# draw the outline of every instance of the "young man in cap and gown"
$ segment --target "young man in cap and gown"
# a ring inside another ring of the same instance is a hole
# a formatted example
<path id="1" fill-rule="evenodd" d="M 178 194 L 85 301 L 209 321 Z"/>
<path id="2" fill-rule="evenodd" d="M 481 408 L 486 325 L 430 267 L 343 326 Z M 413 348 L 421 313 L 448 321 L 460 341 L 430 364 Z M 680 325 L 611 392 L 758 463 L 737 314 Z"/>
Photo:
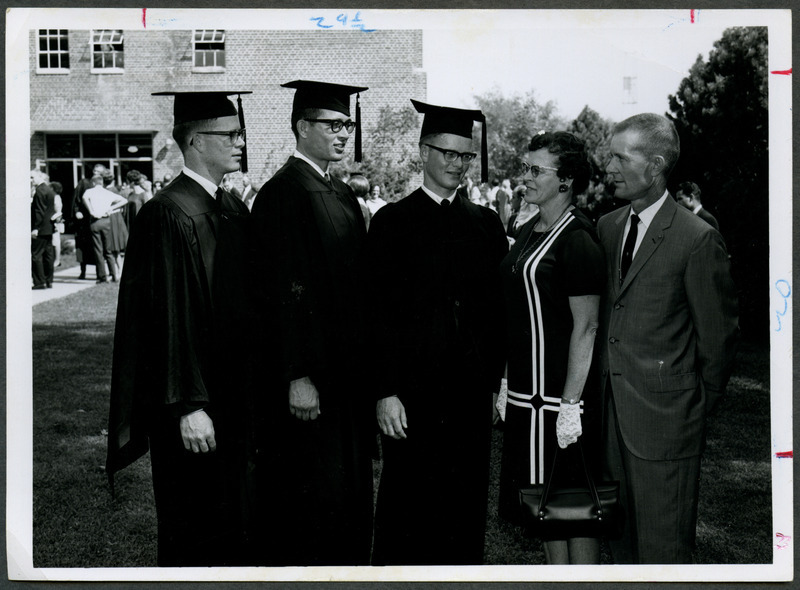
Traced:
<path id="1" fill-rule="evenodd" d="M 482 564 L 488 489 L 493 392 L 498 391 L 503 368 L 502 305 L 498 266 L 509 248 L 502 225 L 495 211 L 474 204 L 455 193 L 477 154 L 471 152 L 473 120 L 482 122 L 482 170 L 484 183 L 487 175 L 485 118 L 481 112 L 430 105 L 411 100 L 418 112 L 424 114 L 419 146 L 424 175 L 423 186 L 400 201 L 383 207 L 372 219 L 368 239 L 368 302 L 380 302 L 371 308 L 370 325 L 373 330 L 369 348 L 378 356 L 372 381 L 377 402 L 377 418 L 382 434 L 383 468 L 377 502 L 373 564 Z"/>
<path id="2" fill-rule="evenodd" d="M 184 167 L 178 177 L 142 207 L 131 230 L 120 287 L 113 357 L 107 467 L 112 486 L 114 474 L 150 450 L 158 526 L 158 565 L 163 566 L 239 565 L 245 559 L 244 528 L 247 418 L 251 415 L 245 395 L 244 365 L 238 355 L 247 320 L 244 283 L 246 248 L 244 224 L 248 211 L 245 205 L 220 187 L 224 174 L 247 167 L 243 158 L 244 126 L 241 114 L 227 96 L 250 92 L 163 92 L 158 95 L 175 95 L 173 136 L 184 156 Z"/>
<path id="3" fill-rule="evenodd" d="M 356 161 L 360 160 L 359 122 L 350 118 L 350 96 L 367 88 L 297 80 L 282 86 L 295 90 L 290 126 L 297 140 L 295 152 L 278 172 L 260 189 L 252 208 L 252 242 L 258 330 L 262 337 L 257 368 L 265 377 L 257 398 L 260 405 L 255 414 L 263 423 L 258 429 L 258 505 L 263 511 L 259 520 L 261 563 L 275 565 L 365 565 L 369 563 L 372 527 L 372 454 L 375 444 L 374 424 L 358 357 L 364 346 L 361 301 L 360 257 L 367 230 L 357 201 L 350 187 L 328 173 L 329 163 L 342 160 L 352 131 L 356 130 Z"/>

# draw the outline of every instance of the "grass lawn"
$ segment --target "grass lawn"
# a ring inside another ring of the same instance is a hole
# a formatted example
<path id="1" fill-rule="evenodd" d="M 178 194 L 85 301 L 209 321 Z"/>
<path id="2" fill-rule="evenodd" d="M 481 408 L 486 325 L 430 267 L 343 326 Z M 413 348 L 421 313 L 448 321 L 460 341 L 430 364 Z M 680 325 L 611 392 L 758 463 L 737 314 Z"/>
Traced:
<path id="1" fill-rule="evenodd" d="M 149 461 L 146 457 L 116 475 L 116 499 L 111 498 L 104 469 L 114 318 L 118 288 L 116 284 L 104 284 L 33 307 L 33 555 L 35 567 L 101 567 L 154 566 L 156 562 L 156 525 Z M 702 473 L 696 561 L 703 564 L 772 563 L 770 454 L 769 353 L 765 347 L 743 344 L 740 350 L 736 369 L 726 396 L 711 422 Z M 501 431 L 493 432 L 492 479 L 489 492 L 490 509 L 487 527 L 486 564 L 544 564 L 540 542 L 523 538 L 517 529 L 496 518 L 496 509 Z"/>

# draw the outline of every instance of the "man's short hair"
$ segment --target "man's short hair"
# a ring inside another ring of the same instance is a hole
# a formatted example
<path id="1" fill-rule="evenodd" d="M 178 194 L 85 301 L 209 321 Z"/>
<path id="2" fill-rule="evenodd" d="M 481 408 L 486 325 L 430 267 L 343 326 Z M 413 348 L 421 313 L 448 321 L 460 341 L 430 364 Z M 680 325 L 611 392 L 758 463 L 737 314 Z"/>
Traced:
<path id="1" fill-rule="evenodd" d="M 191 138 L 196 131 L 204 129 L 210 120 L 196 120 L 177 124 L 173 127 L 172 136 L 182 153 L 185 153 L 189 146 Z"/>
<path id="2" fill-rule="evenodd" d="M 445 135 L 444 133 L 433 133 L 420 137 L 419 144 L 421 148 L 421 146 Z"/>
<path id="3" fill-rule="evenodd" d="M 103 181 L 104 186 L 108 186 L 112 184 L 114 181 L 114 175 L 110 170 L 106 170 L 102 175 Z"/>
<path id="4" fill-rule="evenodd" d="M 686 181 L 679 184 L 678 187 L 678 192 L 686 195 L 696 199 L 700 197 L 701 191 L 698 185 L 693 182 Z"/>
<path id="5" fill-rule="evenodd" d="M 296 139 L 300 138 L 297 128 L 298 121 L 304 119 L 312 119 L 319 118 L 322 109 L 314 108 L 306 108 L 292 113 L 291 122 L 291 129 Z"/>
<path id="6" fill-rule="evenodd" d="M 101 175 L 97 174 L 92 176 L 91 181 L 95 186 L 103 186 L 103 181 L 104 183 L 103 176 Z"/>
<path id="7" fill-rule="evenodd" d="M 662 156 L 666 162 L 664 178 L 668 177 L 678 160 L 680 153 L 680 140 L 674 124 L 666 117 L 652 113 L 643 113 L 628 118 L 617 124 L 614 129 L 614 135 L 630 130 L 639 133 L 641 139 L 637 149 L 649 158 L 658 155 Z"/>

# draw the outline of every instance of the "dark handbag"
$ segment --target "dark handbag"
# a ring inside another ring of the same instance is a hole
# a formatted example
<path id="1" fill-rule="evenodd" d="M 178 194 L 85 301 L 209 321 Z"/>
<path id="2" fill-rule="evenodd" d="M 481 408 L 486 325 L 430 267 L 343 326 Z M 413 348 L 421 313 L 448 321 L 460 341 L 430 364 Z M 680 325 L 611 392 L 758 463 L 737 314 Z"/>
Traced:
<path id="1" fill-rule="evenodd" d="M 580 438 L 578 442 L 583 470 L 588 484 L 584 487 L 563 487 L 551 486 L 560 449 L 557 448 L 550 473 L 544 484 L 529 486 L 520 489 L 519 493 L 524 533 L 528 536 L 546 539 L 566 539 L 580 537 L 598 537 L 617 538 L 621 536 L 624 523 L 625 514 L 620 502 L 619 481 L 603 482 L 596 485 L 588 471 Z"/>

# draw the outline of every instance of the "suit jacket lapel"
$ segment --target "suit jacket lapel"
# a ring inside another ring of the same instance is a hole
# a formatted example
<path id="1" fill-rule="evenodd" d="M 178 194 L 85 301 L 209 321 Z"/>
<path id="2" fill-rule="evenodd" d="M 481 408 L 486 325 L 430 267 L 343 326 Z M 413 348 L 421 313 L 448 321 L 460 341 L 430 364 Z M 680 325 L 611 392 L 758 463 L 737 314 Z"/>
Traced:
<path id="1" fill-rule="evenodd" d="M 668 196 L 650 224 L 634 257 L 630 268 L 627 275 L 620 288 L 619 293 L 622 293 L 630 284 L 652 255 L 663 242 L 664 233 L 671 225 L 675 213 L 676 203 L 672 197 Z"/>

